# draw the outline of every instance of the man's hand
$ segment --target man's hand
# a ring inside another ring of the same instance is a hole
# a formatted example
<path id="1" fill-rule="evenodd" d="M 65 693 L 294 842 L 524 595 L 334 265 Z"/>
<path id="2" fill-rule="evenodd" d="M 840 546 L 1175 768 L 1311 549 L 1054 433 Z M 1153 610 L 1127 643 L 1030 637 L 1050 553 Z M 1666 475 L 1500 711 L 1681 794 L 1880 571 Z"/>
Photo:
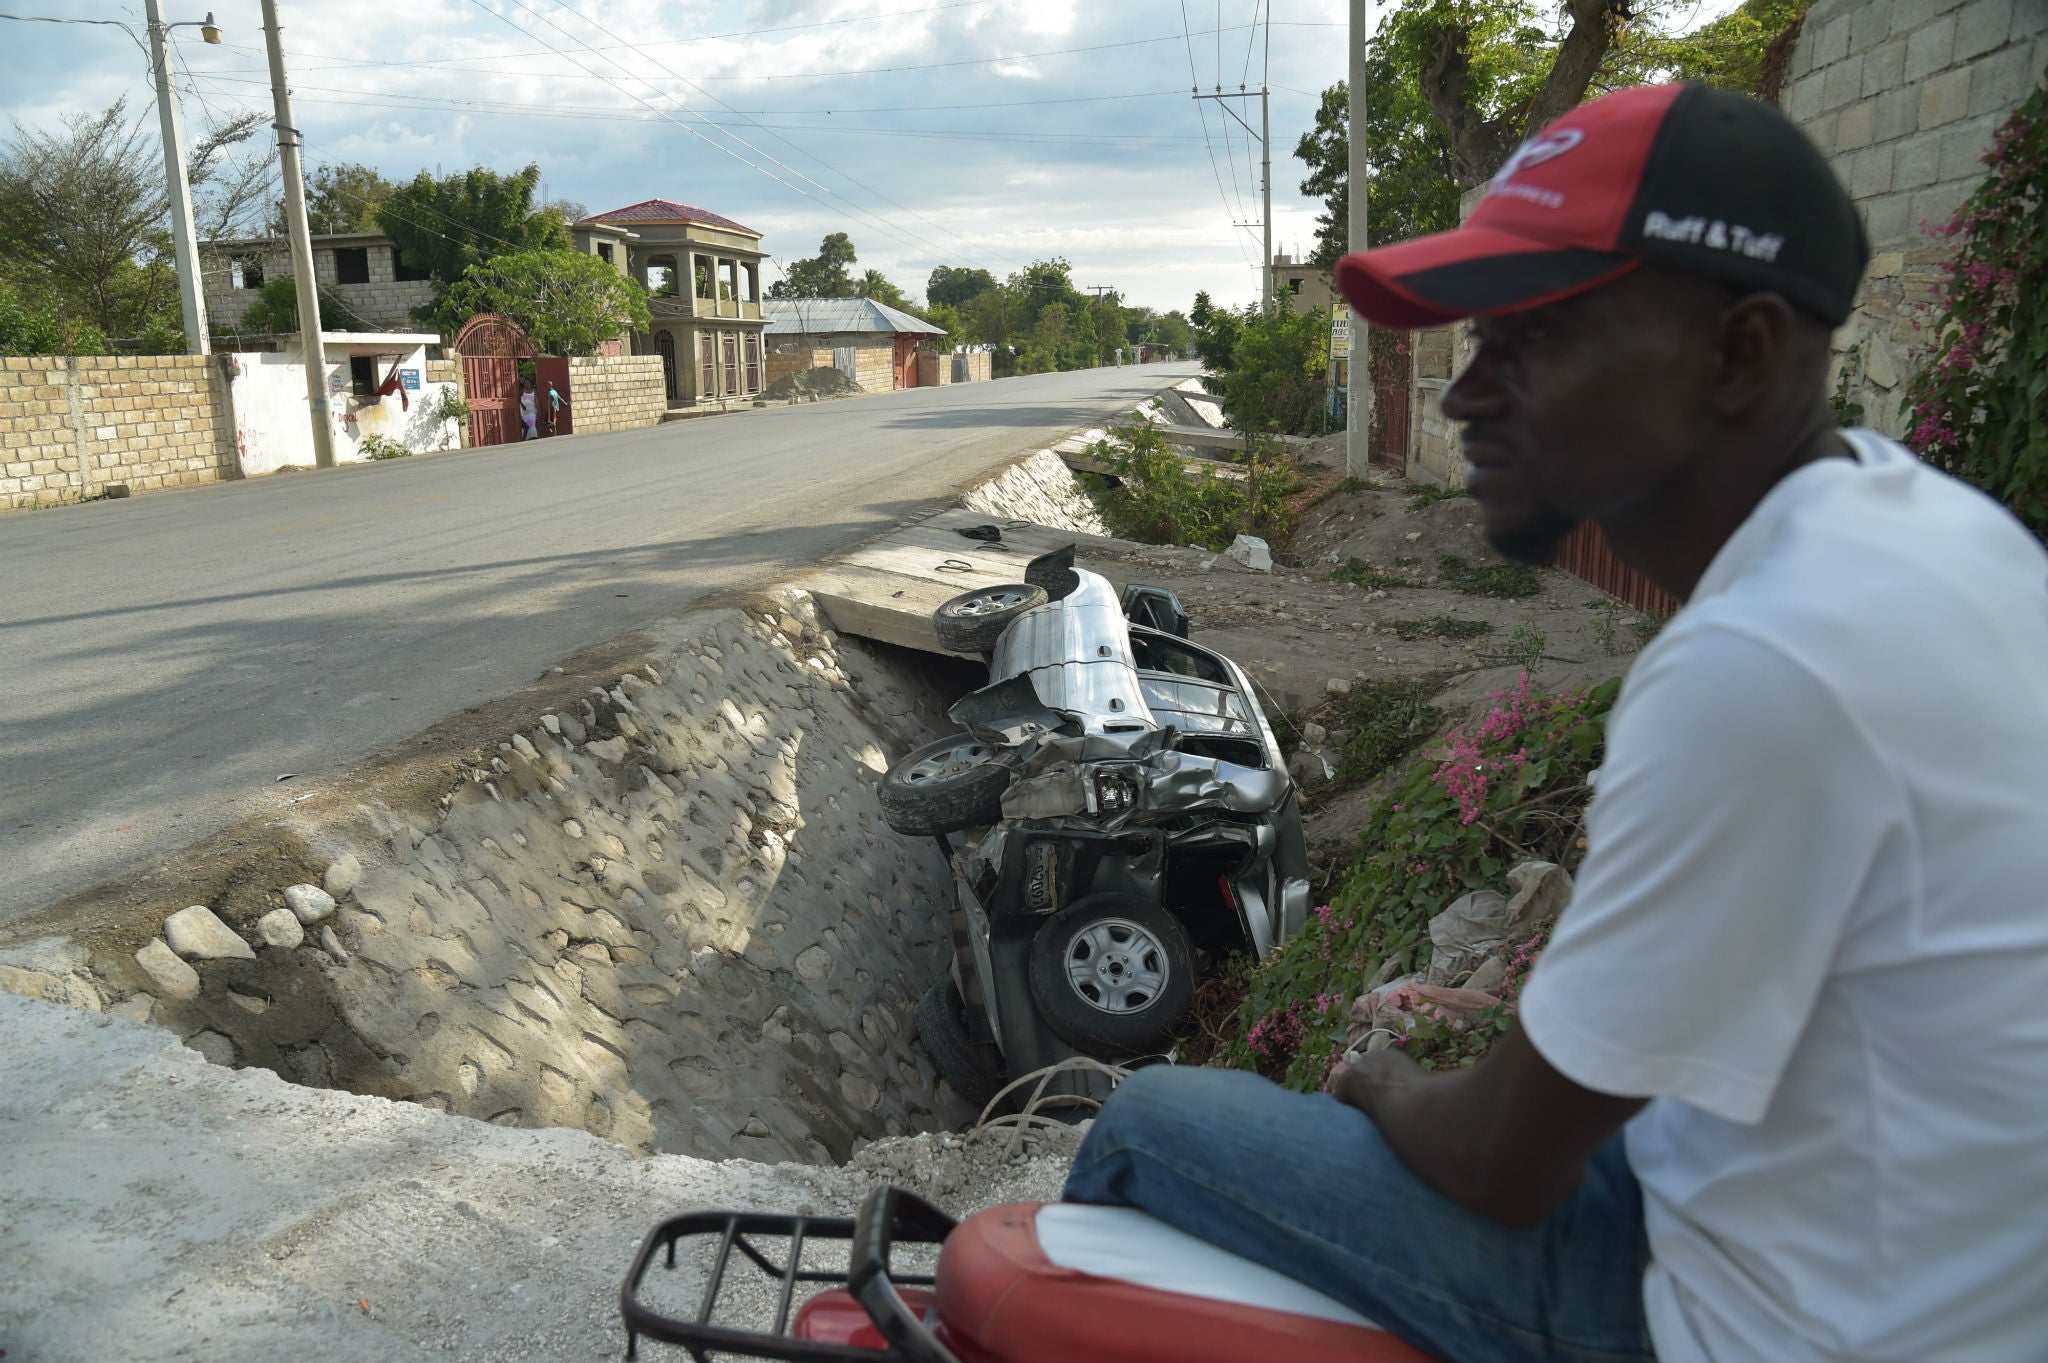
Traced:
<path id="1" fill-rule="evenodd" d="M 1364 1055 L 1354 1062 L 1338 1064 L 1331 1072 L 1326 1087 L 1328 1092 L 1340 1101 L 1374 1117 L 1384 1092 L 1396 1103 L 1404 1090 L 1427 1081 L 1428 1075 L 1401 1050 L 1391 1046 Z"/>
<path id="2" fill-rule="evenodd" d="M 1435 1073 L 1422 1070 L 1402 1052 L 1390 1047 L 1334 1069 L 1327 1088 L 1333 1097 L 1369 1115 L 1397 1155 L 1426 1183 L 1470 1211 L 1516 1229 L 1540 1223 L 1579 1186 L 1587 1159 L 1644 1105 L 1644 1099 L 1603 1094 L 1578 1086 L 1550 1066 L 1517 1028 L 1507 1033 L 1486 1057 L 1470 1068 Z"/>

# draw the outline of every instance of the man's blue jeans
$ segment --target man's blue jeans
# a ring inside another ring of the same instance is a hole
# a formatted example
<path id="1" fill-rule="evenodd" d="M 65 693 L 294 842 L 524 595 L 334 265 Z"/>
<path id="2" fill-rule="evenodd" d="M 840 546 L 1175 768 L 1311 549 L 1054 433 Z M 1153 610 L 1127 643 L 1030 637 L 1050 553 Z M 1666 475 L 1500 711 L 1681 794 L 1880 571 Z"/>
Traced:
<path id="1" fill-rule="evenodd" d="M 1580 1190 L 1536 1229 L 1511 1230 L 1469 1212 L 1422 1183 L 1396 1156 L 1366 1115 L 1325 1095 L 1299 1095 L 1246 1072 L 1160 1066 L 1136 1072 L 1107 1102 L 1078 1154 L 1064 1193 L 1066 1200 L 1137 1207 L 1186 1232 L 1317 1288 L 1446 1363 L 1511 1359 L 1597 1361 L 1653 1359 L 1640 1293 L 1648 1258 L 1639 1190 L 1616 1137 L 1592 1159 Z"/>

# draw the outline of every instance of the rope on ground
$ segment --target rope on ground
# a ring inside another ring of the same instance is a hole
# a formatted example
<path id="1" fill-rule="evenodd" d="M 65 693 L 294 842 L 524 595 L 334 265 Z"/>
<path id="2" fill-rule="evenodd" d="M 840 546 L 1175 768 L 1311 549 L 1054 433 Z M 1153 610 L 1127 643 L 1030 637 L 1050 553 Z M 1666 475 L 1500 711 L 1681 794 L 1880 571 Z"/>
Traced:
<path id="1" fill-rule="evenodd" d="M 1032 1133 L 1067 1125 L 1058 1118 L 1044 1115 L 1040 1108 L 1056 1104 L 1100 1110 L 1101 1102 L 1081 1095 L 1046 1092 L 1047 1087 L 1055 1076 L 1067 1072 L 1089 1072 L 1105 1074 L 1115 1085 L 1129 1076 L 1129 1069 L 1077 1055 L 1019 1077 L 1002 1088 L 985 1106 L 977 1123 L 967 1134 L 971 1141 L 992 1130 L 1009 1129 L 1012 1133 L 999 1158 L 1006 1162 L 1017 1153 L 1019 1145 Z M 992 1115 L 999 1104 L 1011 1093 L 1035 1081 L 1035 1086 L 1029 1098 L 1018 1112 L 999 1116 Z"/>

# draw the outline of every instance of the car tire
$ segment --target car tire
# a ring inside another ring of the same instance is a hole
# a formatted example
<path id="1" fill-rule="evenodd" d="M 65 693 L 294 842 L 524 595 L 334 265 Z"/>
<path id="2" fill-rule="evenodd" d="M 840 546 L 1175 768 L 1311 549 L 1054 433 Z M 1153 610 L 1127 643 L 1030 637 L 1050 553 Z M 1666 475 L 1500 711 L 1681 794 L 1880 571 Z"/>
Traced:
<path id="1" fill-rule="evenodd" d="M 1020 583 L 998 585 L 963 593 L 941 604 L 933 613 L 932 622 L 941 647 L 958 654 L 985 655 L 993 651 L 1002 634 L 1014 620 L 1026 612 L 1047 603 L 1049 594 L 1041 587 Z"/>
<path id="2" fill-rule="evenodd" d="M 885 819 L 895 832 L 912 835 L 935 835 L 991 824 L 1001 817 L 1001 797 L 1013 778 L 1013 770 L 999 761 L 1000 749 L 963 733 L 916 749 L 891 767 L 883 776 L 877 796 Z"/>
<path id="3" fill-rule="evenodd" d="M 1034 936 L 1029 955 L 1029 976 L 1035 1002 L 1047 1025 L 1067 1043 L 1089 1055 L 1125 1057 L 1165 1050 L 1183 1024 L 1194 997 L 1195 972 L 1193 947 L 1184 926 L 1159 904 L 1133 895 L 1108 893 L 1086 896 L 1053 916 Z"/>
<path id="4" fill-rule="evenodd" d="M 978 1109 L 985 1107 L 1001 1089 L 1004 1078 L 999 1053 L 994 1046 L 973 1041 L 962 1018 L 963 1006 L 958 990 L 950 980 L 942 980 L 926 990 L 916 1006 L 914 1018 L 917 1035 L 938 1073 L 967 1103 Z"/>

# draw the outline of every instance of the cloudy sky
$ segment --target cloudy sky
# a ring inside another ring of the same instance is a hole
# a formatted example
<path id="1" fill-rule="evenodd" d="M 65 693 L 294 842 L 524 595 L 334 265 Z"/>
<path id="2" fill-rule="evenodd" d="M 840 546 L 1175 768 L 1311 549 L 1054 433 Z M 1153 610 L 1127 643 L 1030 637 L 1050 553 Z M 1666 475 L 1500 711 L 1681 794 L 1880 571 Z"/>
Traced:
<path id="1" fill-rule="evenodd" d="M 1325 87 L 1346 75 L 1346 0 L 400 0 L 381 4 L 278 0 L 295 109 L 312 164 L 363 161 L 396 180 L 427 170 L 542 165 L 547 194 L 599 211 L 661 196 L 726 214 L 762 232 L 766 249 L 783 262 L 814 253 L 824 233 L 848 231 L 864 268 L 878 268 L 916 297 L 935 264 L 982 266 L 1001 276 L 1050 255 L 1068 258 L 1079 287 L 1113 286 L 1130 302 L 1184 310 L 1200 288 L 1221 302 L 1248 303 L 1259 295 L 1259 145 L 1218 103 L 1190 95 L 1270 86 L 1275 252 L 1312 250 L 1316 204 L 1297 192 L 1305 169 L 1291 154 Z M 154 128 L 148 67 L 133 43 L 112 27 L 0 22 L 9 49 L 0 112 L 25 125 L 46 125 L 123 97 Z M 226 42 L 204 46 L 195 28 L 177 31 L 174 65 L 188 130 L 270 104 L 258 0 L 210 0 Z M 0 0 L 0 13 L 142 22 L 142 0 Z M 1729 0 L 1668 0 L 1685 29 L 1733 6 Z M 199 20 L 209 0 L 164 0 L 166 21 Z M 1256 129 L 1257 98 L 1228 102 Z"/>
<path id="2" fill-rule="evenodd" d="M 1290 154 L 1322 88 L 1345 75 L 1345 0 L 913 0 L 416 0 L 374 6 L 279 0 L 290 80 L 311 163 L 364 161 L 397 180 L 424 169 L 541 164 L 548 193 L 600 211 L 659 195 L 718 211 L 763 232 L 768 251 L 784 260 L 813 253 L 823 233 L 850 232 L 862 267 L 877 267 L 916 296 L 935 264 L 982 266 L 1002 275 L 1044 256 L 1066 256 L 1081 287 L 1114 286 L 1131 302 L 1186 309 L 1198 288 L 1231 303 L 1255 299 L 1259 248 L 1258 217 L 1258 145 L 1212 101 L 1197 106 L 1189 89 L 1271 85 L 1275 250 L 1311 247 L 1316 206 L 1296 191 L 1304 169 Z M 113 28 L 4 23 L 10 68 L 0 107 L 13 120 L 35 126 L 130 95 L 131 107 L 149 113 L 147 67 L 133 44 Z M 210 0 L 227 42 L 211 48 L 181 29 L 174 63 L 188 129 L 269 103 L 258 0 Z M 4 0 L 10 13 L 142 21 L 140 0 Z M 206 0 L 165 0 L 167 21 L 201 18 Z M 1255 98 L 1240 110 L 1257 127 Z"/>

